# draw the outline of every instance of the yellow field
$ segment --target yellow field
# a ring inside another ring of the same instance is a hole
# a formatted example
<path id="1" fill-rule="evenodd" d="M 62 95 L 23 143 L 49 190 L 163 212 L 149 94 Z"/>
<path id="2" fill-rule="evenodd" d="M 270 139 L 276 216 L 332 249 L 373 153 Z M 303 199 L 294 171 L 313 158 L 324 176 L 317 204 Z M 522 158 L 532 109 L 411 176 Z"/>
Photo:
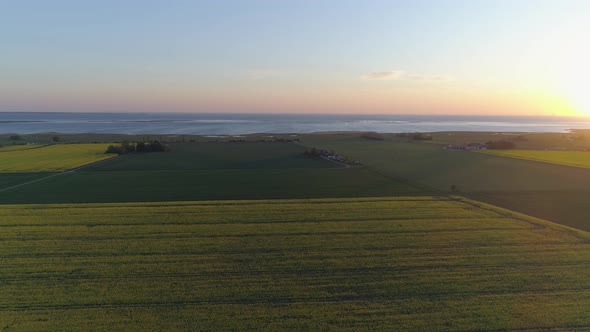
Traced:
<path id="1" fill-rule="evenodd" d="M 93 204 L 0 205 L 0 325 L 7 330 L 85 330 L 102 331 L 125 330 L 303 330 L 395 331 L 584 329 L 590 327 L 590 237 L 587 233 L 471 201 L 434 197 L 365 198 L 359 199 L 170 202 Z"/>
<path id="2" fill-rule="evenodd" d="M 563 165 L 581 167 L 586 168 L 590 168 L 590 152 L 582 151 L 569 151 L 547 150 L 477 150 L 477 152 L 506 157 L 528 160 L 544 162 Z"/>
<path id="3" fill-rule="evenodd" d="M 5 152 L 0 153 L 0 172 L 57 172 L 75 168 L 90 163 L 113 157 L 115 154 L 105 154 L 108 144 L 60 144 L 58 145 L 51 145 L 39 148 L 29 149 L 23 149 Z"/>

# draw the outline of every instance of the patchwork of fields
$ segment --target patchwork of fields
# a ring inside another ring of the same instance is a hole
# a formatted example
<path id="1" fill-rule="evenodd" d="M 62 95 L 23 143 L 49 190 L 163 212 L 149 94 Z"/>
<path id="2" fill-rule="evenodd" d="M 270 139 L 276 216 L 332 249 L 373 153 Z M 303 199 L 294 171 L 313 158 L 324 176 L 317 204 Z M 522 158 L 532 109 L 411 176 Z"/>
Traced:
<path id="1" fill-rule="evenodd" d="M 397 330 L 590 328 L 590 238 L 587 233 L 477 203 L 433 197 L 364 198 L 360 199 L 176 202 L 102 204 L 0 205 L 0 257 L 0 320 L 3 328 L 19 330 L 119 330 L 123 325 L 127 330 L 220 329 L 316 330 L 320 329 Z"/>
<path id="2" fill-rule="evenodd" d="M 569 151 L 547 150 L 480 150 L 476 152 L 506 157 L 550 163 L 561 165 L 573 166 L 586 168 L 590 168 L 590 152 L 584 151 Z"/>
<path id="3" fill-rule="evenodd" d="M 460 151 L 446 150 L 440 145 L 410 142 L 406 139 L 389 137 L 383 141 L 370 141 L 351 134 L 341 135 L 310 135 L 305 138 L 305 144 L 338 151 L 355 159 L 362 160 L 366 167 L 384 176 L 421 186 L 426 191 L 450 194 L 453 185 L 457 189 L 455 193 L 537 217 L 585 230 L 590 231 L 590 212 L 588 199 L 590 195 L 590 169 L 512 158 L 507 158 L 489 154 Z"/>
<path id="4" fill-rule="evenodd" d="M 7 151 L 0 154 L 0 172 L 26 173 L 27 172 L 60 172 L 94 162 L 110 158 L 115 154 L 105 154 L 108 144 L 61 144 L 59 145 L 49 145 L 37 148 L 25 148 Z M 13 147 L 7 147 L 8 150 Z"/>
<path id="5" fill-rule="evenodd" d="M 170 144 L 171 152 L 134 154 L 86 167 L 80 171 L 46 179 L 32 184 L 0 192 L 0 202 L 9 203 L 115 202 L 230 199 L 308 198 L 385 196 L 400 195 L 419 195 L 424 193 L 411 185 L 394 180 L 365 167 L 344 168 L 340 165 L 320 158 L 307 158 L 302 155 L 306 148 L 298 144 L 278 142 L 202 143 Z M 0 174 L 0 184 L 16 180 L 15 176 L 7 173 Z"/>

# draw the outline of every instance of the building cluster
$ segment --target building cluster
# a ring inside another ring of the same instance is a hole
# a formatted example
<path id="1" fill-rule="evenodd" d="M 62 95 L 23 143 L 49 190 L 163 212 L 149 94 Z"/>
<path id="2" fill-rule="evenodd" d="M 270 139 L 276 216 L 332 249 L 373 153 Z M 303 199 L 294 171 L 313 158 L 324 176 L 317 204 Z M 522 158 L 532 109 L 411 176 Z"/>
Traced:
<path id="1" fill-rule="evenodd" d="M 484 150 L 488 148 L 485 144 L 475 143 L 467 143 L 469 144 L 455 145 L 449 145 L 445 147 L 445 149 L 454 150 Z"/>

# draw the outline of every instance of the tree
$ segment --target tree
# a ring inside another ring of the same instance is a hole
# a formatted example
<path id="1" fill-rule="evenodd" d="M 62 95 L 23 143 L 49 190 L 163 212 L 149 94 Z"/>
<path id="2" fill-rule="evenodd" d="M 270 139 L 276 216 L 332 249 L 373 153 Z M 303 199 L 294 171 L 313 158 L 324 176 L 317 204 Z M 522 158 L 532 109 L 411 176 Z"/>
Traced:
<path id="1" fill-rule="evenodd" d="M 60 137 L 58 136 L 53 136 L 52 139 L 53 142 L 58 142 L 60 141 Z"/>
<path id="2" fill-rule="evenodd" d="M 147 145 L 143 142 L 138 142 L 135 147 L 136 152 L 148 152 L 146 146 Z"/>

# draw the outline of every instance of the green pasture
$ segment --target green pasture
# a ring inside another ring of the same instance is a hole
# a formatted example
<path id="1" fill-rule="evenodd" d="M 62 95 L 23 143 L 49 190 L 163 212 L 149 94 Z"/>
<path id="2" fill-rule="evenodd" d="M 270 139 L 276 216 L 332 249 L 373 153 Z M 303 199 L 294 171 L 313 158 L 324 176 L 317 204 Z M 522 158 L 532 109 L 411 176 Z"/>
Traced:
<path id="1" fill-rule="evenodd" d="M 0 319 L 5 329 L 14 330 L 200 330 L 434 330 L 579 329 L 590 327 L 590 247 L 587 233 L 472 202 L 432 197 L 377 198 L 360 199 L 176 202 L 86 204 L 0 205 L 0 253 L 3 261 L 0 270 Z"/>
<path id="2" fill-rule="evenodd" d="M 17 151 L 33 149 L 44 147 L 47 145 L 26 144 L 21 144 L 19 145 L 12 145 L 0 146 L 0 153 L 5 152 Z"/>
<path id="3" fill-rule="evenodd" d="M 305 145 L 335 150 L 352 158 L 361 160 L 368 169 L 387 177 L 443 194 L 460 194 L 517 211 L 585 230 L 590 230 L 590 211 L 587 207 L 590 190 L 590 170 L 581 168 L 498 156 L 494 155 L 457 150 L 444 150 L 442 145 L 410 142 L 406 139 L 389 136 L 383 141 L 372 141 L 360 138 L 354 134 L 341 134 L 339 135 L 308 135 L 303 141 Z M 450 189 L 455 186 L 455 193 Z"/>
<path id="4" fill-rule="evenodd" d="M 4 203 L 52 203 L 75 202 L 121 202 L 187 200 L 238 199 L 348 197 L 384 196 L 395 195 L 420 195 L 424 192 L 408 184 L 392 180 L 367 168 L 329 168 L 307 169 L 288 169 L 199 170 L 137 171 L 80 171 L 49 178 L 32 184 L 9 190 L 0 193 L 0 201 Z"/>
<path id="5" fill-rule="evenodd" d="M 573 151 L 551 150 L 480 150 L 477 152 L 512 158 L 528 160 L 551 163 L 561 165 L 573 166 L 586 168 L 590 168 L 590 151 Z"/>
<path id="6" fill-rule="evenodd" d="M 566 149 L 577 150 L 590 148 L 590 136 L 588 131 L 582 130 L 575 130 L 568 133 L 542 133 L 520 132 L 436 132 L 432 133 L 433 140 L 425 142 L 446 145 L 461 145 L 471 143 L 485 143 L 489 141 L 497 141 L 501 140 L 513 142 L 518 149 Z"/>
<path id="7" fill-rule="evenodd" d="M 90 163 L 113 157 L 113 154 L 105 154 L 108 144 L 60 144 L 56 145 L 50 145 L 38 148 L 22 149 L 4 152 L 0 153 L 0 172 L 12 172 L 16 173 L 33 172 L 56 172 L 63 171 L 81 166 Z"/>
<path id="8" fill-rule="evenodd" d="M 391 179 L 366 167 L 345 168 L 341 165 L 319 158 L 307 158 L 302 155 L 306 147 L 292 143 L 264 142 L 214 143 L 196 143 L 170 144 L 171 151 L 163 153 L 130 154 L 107 162 L 87 167 L 74 173 L 65 174 L 17 188 L 0 192 L 0 201 L 6 203 L 113 202 L 192 200 L 294 198 L 351 197 L 406 195 L 417 195 L 424 194 L 423 190 L 406 183 Z M 0 183 L 6 175 L 0 173 Z"/>
<path id="9" fill-rule="evenodd" d="M 302 153 L 306 150 L 303 146 L 291 143 L 273 142 L 238 142 L 234 143 L 224 142 L 198 142 L 194 143 L 175 143 L 169 144 L 170 152 L 162 153 L 149 153 L 139 154 L 95 166 L 88 169 L 94 171 L 122 171 L 183 170 L 212 170 L 235 169 L 285 169 L 308 168 L 341 168 L 341 165 L 317 158 L 306 158 Z"/>

